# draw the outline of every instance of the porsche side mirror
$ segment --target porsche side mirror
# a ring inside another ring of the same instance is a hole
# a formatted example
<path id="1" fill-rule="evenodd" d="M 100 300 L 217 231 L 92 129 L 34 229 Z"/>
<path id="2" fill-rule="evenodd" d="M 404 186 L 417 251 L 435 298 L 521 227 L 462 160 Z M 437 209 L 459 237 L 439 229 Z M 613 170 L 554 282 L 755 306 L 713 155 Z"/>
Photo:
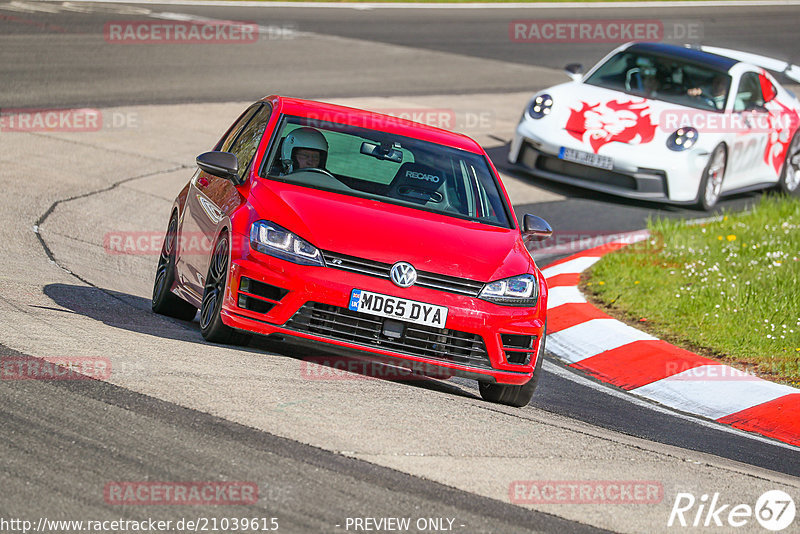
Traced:
<path id="1" fill-rule="evenodd" d="M 230 180 L 236 185 L 240 185 L 241 181 L 238 174 L 239 168 L 237 157 L 233 154 L 228 152 L 213 151 L 202 154 L 196 157 L 196 162 L 199 168 L 205 172 L 214 176 Z"/>
<path id="2" fill-rule="evenodd" d="M 777 91 L 775 87 L 767 77 L 763 74 L 759 74 L 758 77 L 760 86 L 761 86 L 764 103 L 768 103 L 775 99 L 777 95 Z"/>
<path id="3" fill-rule="evenodd" d="M 543 219 L 537 216 L 530 214 L 525 214 L 523 218 L 523 230 L 522 234 L 524 242 L 532 242 L 541 241 L 548 238 L 552 235 L 553 231 L 550 225 Z"/>
<path id="4" fill-rule="evenodd" d="M 577 81 L 581 81 L 583 73 L 583 68 L 582 64 L 576 63 L 572 63 L 567 65 L 566 65 L 564 69 L 567 74 L 572 80 Z"/>

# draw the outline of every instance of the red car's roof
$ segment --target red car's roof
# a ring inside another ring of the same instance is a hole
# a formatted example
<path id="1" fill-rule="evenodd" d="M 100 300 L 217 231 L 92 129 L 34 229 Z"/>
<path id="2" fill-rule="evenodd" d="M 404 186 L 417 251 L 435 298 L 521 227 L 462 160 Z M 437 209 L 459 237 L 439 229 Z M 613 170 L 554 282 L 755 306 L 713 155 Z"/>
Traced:
<path id="1" fill-rule="evenodd" d="M 272 102 L 278 112 L 295 116 L 306 117 L 354 126 L 362 127 L 430 142 L 479 154 L 483 154 L 483 150 L 478 143 L 467 136 L 389 115 L 348 107 L 308 100 L 271 95 L 262 100 Z"/>

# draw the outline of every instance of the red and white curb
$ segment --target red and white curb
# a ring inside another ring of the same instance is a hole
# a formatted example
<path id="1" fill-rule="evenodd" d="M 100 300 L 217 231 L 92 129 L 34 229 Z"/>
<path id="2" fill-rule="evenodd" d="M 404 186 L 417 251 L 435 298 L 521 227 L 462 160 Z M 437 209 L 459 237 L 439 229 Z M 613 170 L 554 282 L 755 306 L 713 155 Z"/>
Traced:
<path id="1" fill-rule="evenodd" d="M 669 344 L 612 318 L 588 302 L 578 288 L 580 274 L 599 260 L 603 255 L 646 238 L 647 232 L 635 232 L 603 245 L 586 250 L 554 263 L 542 270 L 549 286 L 547 350 L 571 367 L 634 394 L 680 411 L 698 415 L 740 429 L 760 434 L 793 445 L 800 446 L 800 390 L 788 386 L 770 382 Z"/>

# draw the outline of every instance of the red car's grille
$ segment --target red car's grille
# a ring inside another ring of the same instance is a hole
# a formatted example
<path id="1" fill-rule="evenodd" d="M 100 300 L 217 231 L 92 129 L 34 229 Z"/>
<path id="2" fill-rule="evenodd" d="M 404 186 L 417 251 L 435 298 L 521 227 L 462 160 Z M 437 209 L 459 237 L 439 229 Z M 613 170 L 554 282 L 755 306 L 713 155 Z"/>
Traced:
<path id="1" fill-rule="evenodd" d="M 389 336 L 384 333 L 384 319 L 379 317 L 339 307 L 318 303 L 309 302 L 299 309 L 284 326 L 289 329 L 313 334 L 335 339 L 421 357 L 436 359 L 476 367 L 492 369 L 484 341 L 479 335 L 447 329 L 441 329 L 408 323 L 404 323 L 402 334 Z"/>
<path id="2" fill-rule="evenodd" d="M 483 282 L 449 276 L 423 271 L 417 271 L 417 277 L 416 286 L 439 290 L 473 297 L 477 297 L 484 286 Z M 393 265 L 389 264 L 328 251 L 323 251 L 322 253 L 326 266 L 343 270 L 386 279 L 390 279 L 389 272 Z"/>

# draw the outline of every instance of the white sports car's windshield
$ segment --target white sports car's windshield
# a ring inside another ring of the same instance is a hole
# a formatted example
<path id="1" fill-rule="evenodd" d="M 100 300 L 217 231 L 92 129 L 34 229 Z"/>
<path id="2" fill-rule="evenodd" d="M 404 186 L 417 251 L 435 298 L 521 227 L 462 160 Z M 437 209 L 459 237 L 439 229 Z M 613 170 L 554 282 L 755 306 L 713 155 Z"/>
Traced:
<path id="1" fill-rule="evenodd" d="M 496 180 L 486 160 L 480 155 L 415 139 L 364 128 L 324 121 L 288 116 L 282 123 L 279 139 L 271 151 L 266 169 L 269 178 L 315 188 L 397 204 L 504 227 L 510 227 L 507 207 Z"/>
<path id="2" fill-rule="evenodd" d="M 644 53 L 637 51 L 626 50 L 614 55 L 583 81 L 587 84 L 617 90 L 651 99 L 659 100 L 703 110 L 721 112 L 725 106 L 731 82 L 730 75 L 697 63 L 687 62 L 681 59 Z"/>

